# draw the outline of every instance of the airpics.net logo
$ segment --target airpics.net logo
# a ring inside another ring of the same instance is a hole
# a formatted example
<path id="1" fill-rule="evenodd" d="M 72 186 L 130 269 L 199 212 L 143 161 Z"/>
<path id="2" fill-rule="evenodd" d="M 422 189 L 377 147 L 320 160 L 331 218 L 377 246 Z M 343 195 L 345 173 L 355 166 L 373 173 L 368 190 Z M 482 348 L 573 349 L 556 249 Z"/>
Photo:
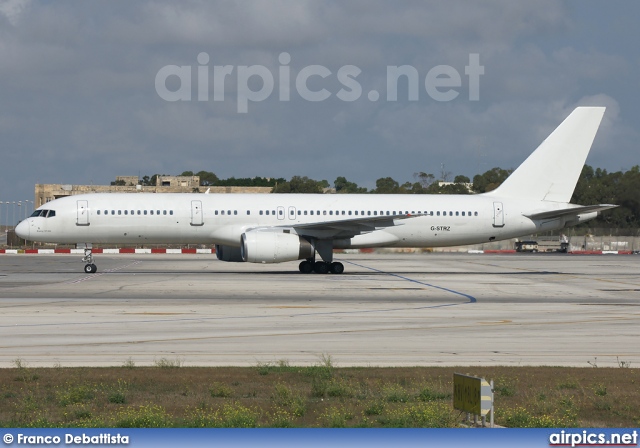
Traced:
<path id="1" fill-rule="evenodd" d="M 180 101 L 225 102 L 225 88 L 230 77 L 235 77 L 237 113 L 249 113 L 249 104 L 264 101 L 276 94 L 279 101 L 291 101 L 293 94 L 308 102 L 322 102 L 334 96 L 342 101 L 351 102 L 359 100 L 363 94 L 363 87 L 358 78 L 363 71 L 355 65 L 342 65 L 335 73 L 323 65 L 309 65 L 292 74 L 291 55 L 283 51 L 278 58 L 279 66 L 274 71 L 263 65 L 210 65 L 210 56 L 202 51 L 197 57 L 197 65 L 191 66 L 166 65 L 157 72 L 155 79 L 156 92 L 164 101 L 175 102 Z M 400 89 L 403 100 L 420 101 L 422 86 L 427 96 L 435 101 L 442 102 L 452 101 L 458 97 L 463 86 L 468 90 L 468 101 L 480 101 L 480 76 L 484 74 L 484 66 L 480 65 L 479 54 L 470 53 L 463 77 L 456 68 L 449 65 L 436 65 L 423 75 L 412 65 L 386 66 L 386 102 L 398 102 Z M 381 100 L 381 93 L 373 88 L 365 94 L 369 101 L 375 102 Z M 329 84 L 337 86 L 334 92 L 328 90 Z M 338 83 L 331 82 L 333 76 Z"/>

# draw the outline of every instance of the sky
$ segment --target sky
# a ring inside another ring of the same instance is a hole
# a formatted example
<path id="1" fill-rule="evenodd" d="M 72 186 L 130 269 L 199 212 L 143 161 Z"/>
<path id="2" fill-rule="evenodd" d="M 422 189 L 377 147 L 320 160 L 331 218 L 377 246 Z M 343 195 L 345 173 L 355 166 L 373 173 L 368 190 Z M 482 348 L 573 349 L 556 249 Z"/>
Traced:
<path id="1" fill-rule="evenodd" d="M 471 177 L 494 167 L 516 168 L 577 105 L 607 106 L 607 110 L 587 163 L 616 172 L 640 164 L 639 140 L 640 102 L 637 79 L 640 72 L 640 1 L 456 1 L 305 0 L 183 1 L 66 1 L 0 0 L 0 201 L 33 200 L 35 183 L 108 184 L 119 175 L 179 174 L 185 170 L 214 172 L 220 177 L 289 177 L 299 175 L 333 182 L 339 175 L 370 189 L 380 177 L 390 176 L 400 182 L 413 181 L 416 171 L 439 175 L 442 170 Z M 388 69 L 410 66 L 416 78 L 399 77 L 396 100 L 390 96 Z M 473 57 L 477 58 L 483 74 L 467 75 Z"/>

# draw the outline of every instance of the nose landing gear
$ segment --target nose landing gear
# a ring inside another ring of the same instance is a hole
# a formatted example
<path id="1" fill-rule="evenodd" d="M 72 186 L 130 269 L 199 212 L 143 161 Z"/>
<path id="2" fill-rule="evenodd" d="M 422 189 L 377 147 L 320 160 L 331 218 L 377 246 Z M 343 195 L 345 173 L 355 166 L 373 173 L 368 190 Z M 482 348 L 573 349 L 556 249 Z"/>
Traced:
<path id="1" fill-rule="evenodd" d="M 96 273 L 97 271 L 97 267 L 93 262 L 92 249 L 90 248 L 85 248 L 84 251 L 85 255 L 82 259 L 83 262 L 87 263 L 84 268 L 84 272 L 90 274 Z"/>

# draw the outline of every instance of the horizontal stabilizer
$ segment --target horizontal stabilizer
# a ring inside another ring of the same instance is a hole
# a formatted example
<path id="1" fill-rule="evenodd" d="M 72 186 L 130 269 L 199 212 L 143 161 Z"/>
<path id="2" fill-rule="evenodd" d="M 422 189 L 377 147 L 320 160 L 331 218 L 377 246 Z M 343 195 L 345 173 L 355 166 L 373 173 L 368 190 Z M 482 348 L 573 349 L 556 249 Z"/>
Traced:
<path id="1" fill-rule="evenodd" d="M 613 208 L 618 207 L 617 205 L 607 204 L 599 204 L 601 205 L 581 206 L 577 206 L 569 208 L 565 208 L 556 210 L 537 213 L 529 214 L 525 216 L 531 219 L 536 220 L 554 218 L 569 215 L 577 215 L 599 211 L 601 211 Z"/>

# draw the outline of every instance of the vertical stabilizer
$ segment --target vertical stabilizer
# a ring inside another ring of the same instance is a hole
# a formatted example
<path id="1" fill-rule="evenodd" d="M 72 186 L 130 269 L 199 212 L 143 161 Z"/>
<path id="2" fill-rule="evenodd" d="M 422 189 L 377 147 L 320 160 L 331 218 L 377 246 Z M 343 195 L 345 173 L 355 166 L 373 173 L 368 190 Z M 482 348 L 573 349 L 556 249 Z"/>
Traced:
<path id="1" fill-rule="evenodd" d="M 605 111 L 605 107 L 578 107 L 550 134 L 528 158 L 514 171 L 498 189 L 488 193 L 495 196 L 568 203 L 572 195 Z"/>

